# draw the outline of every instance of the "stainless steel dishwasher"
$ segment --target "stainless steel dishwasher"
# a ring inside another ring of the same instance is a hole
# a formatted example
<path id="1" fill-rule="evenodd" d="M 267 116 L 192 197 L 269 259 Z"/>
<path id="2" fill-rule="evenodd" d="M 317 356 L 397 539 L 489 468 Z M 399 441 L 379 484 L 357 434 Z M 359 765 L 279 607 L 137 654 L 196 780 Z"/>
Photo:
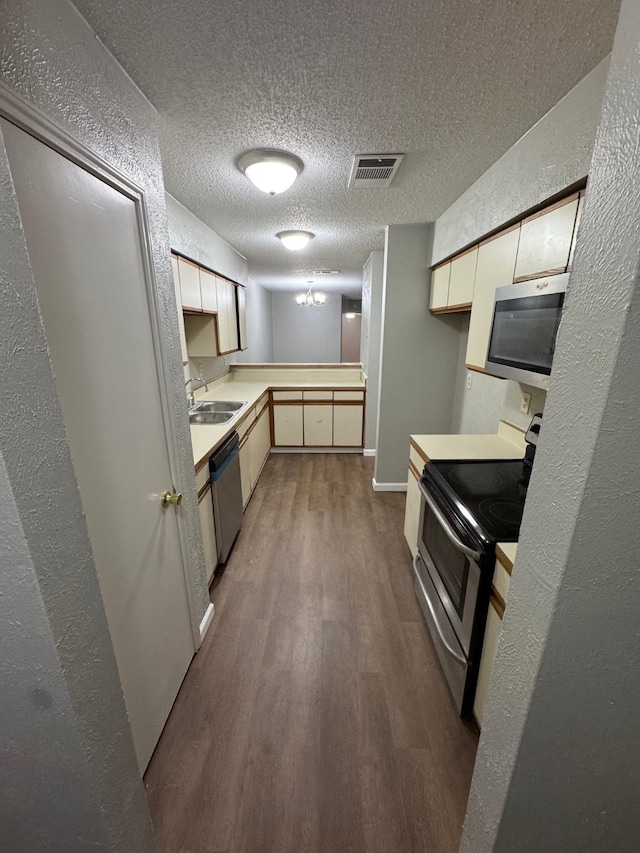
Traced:
<path id="1" fill-rule="evenodd" d="M 218 559 L 221 564 L 226 562 L 241 525 L 243 509 L 239 455 L 239 437 L 235 430 L 211 456 L 209 461 L 214 513 Z"/>

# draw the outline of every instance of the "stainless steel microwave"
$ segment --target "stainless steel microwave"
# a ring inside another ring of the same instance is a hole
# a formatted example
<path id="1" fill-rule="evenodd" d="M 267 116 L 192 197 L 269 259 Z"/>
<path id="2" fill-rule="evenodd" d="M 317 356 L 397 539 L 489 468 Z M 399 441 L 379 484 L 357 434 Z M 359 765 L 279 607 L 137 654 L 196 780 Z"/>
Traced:
<path id="1" fill-rule="evenodd" d="M 485 369 L 488 374 L 517 381 L 532 386 L 547 389 L 562 312 L 569 274 L 561 274 L 497 288 L 495 292 L 492 324 Z"/>

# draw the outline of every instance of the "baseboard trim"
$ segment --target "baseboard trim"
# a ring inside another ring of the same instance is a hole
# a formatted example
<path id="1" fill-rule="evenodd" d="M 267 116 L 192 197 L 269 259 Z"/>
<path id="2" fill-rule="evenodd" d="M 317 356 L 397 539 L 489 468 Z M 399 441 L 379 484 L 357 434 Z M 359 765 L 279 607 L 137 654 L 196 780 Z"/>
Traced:
<path id="1" fill-rule="evenodd" d="M 408 484 L 406 483 L 380 483 L 376 481 L 375 476 L 372 480 L 372 486 L 374 491 L 383 492 L 407 492 Z"/>
<path id="2" fill-rule="evenodd" d="M 214 613 L 214 606 L 213 602 L 210 602 L 208 607 L 200 624 L 199 633 L 200 631 L 200 639 L 201 643 L 202 643 L 207 632 L 213 619 Z"/>
<path id="3" fill-rule="evenodd" d="M 341 453 L 362 454 L 362 448 L 327 447 L 320 447 L 316 448 L 308 447 L 297 447 L 271 447 L 271 453 L 274 454 L 279 453 L 290 454 L 294 453 L 307 454 L 314 454 Z"/>
<path id="4" fill-rule="evenodd" d="M 366 457 L 375 457 L 376 455 L 376 450 L 374 449 L 363 449 L 362 454 Z"/>

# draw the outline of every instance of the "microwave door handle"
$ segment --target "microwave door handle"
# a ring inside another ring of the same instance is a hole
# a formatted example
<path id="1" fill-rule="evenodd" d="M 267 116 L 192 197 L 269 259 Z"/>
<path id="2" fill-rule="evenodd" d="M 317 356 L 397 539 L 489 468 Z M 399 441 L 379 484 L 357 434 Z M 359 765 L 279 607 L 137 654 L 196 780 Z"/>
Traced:
<path id="1" fill-rule="evenodd" d="M 422 483 L 419 483 L 420 490 L 425 500 L 449 539 L 456 548 L 467 556 L 476 561 L 480 560 L 480 554 L 462 543 L 433 499 Z"/>
<path id="2" fill-rule="evenodd" d="M 450 655 L 463 666 L 467 666 L 467 660 L 452 647 L 444 635 L 439 623 L 437 616 L 419 573 L 417 562 L 420 560 L 419 554 L 416 554 L 413 560 L 413 567 L 416 578 L 421 588 L 423 595 L 423 599 L 426 603 L 430 612 L 435 628 L 440 640 Z"/>

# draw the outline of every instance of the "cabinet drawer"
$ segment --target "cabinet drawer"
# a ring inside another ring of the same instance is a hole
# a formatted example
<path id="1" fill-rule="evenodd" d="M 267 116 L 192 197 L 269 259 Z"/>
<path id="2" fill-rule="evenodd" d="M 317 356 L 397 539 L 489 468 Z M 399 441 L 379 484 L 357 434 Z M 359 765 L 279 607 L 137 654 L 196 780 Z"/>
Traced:
<path id="1" fill-rule="evenodd" d="M 293 390 L 291 391 L 273 391 L 273 400 L 276 401 L 303 400 L 303 394 L 302 390 Z"/>
<path id="2" fill-rule="evenodd" d="M 334 400 L 339 401 L 341 400 L 346 401 L 364 401 L 364 391 L 352 390 L 347 391 L 345 390 L 334 390 Z"/>
<path id="3" fill-rule="evenodd" d="M 330 390 L 320 390 L 308 391 L 304 390 L 303 393 L 303 400 L 326 401 L 332 401 L 333 397 L 333 392 Z"/>
<path id="4" fill-rule="evenodd" d="M 208 460 L 196 474 L 196 488 L 199 494 L 204 485 L 208 482 L 210 478 L 209 467 Z"/>
<path id="5" fill-rule="evenodd" d="M 410 445 L 409 452 L 410 460 L 418 472 L 422 473 L 425 463 L 424 459 L 420 455 L 414 447 Z"/>

